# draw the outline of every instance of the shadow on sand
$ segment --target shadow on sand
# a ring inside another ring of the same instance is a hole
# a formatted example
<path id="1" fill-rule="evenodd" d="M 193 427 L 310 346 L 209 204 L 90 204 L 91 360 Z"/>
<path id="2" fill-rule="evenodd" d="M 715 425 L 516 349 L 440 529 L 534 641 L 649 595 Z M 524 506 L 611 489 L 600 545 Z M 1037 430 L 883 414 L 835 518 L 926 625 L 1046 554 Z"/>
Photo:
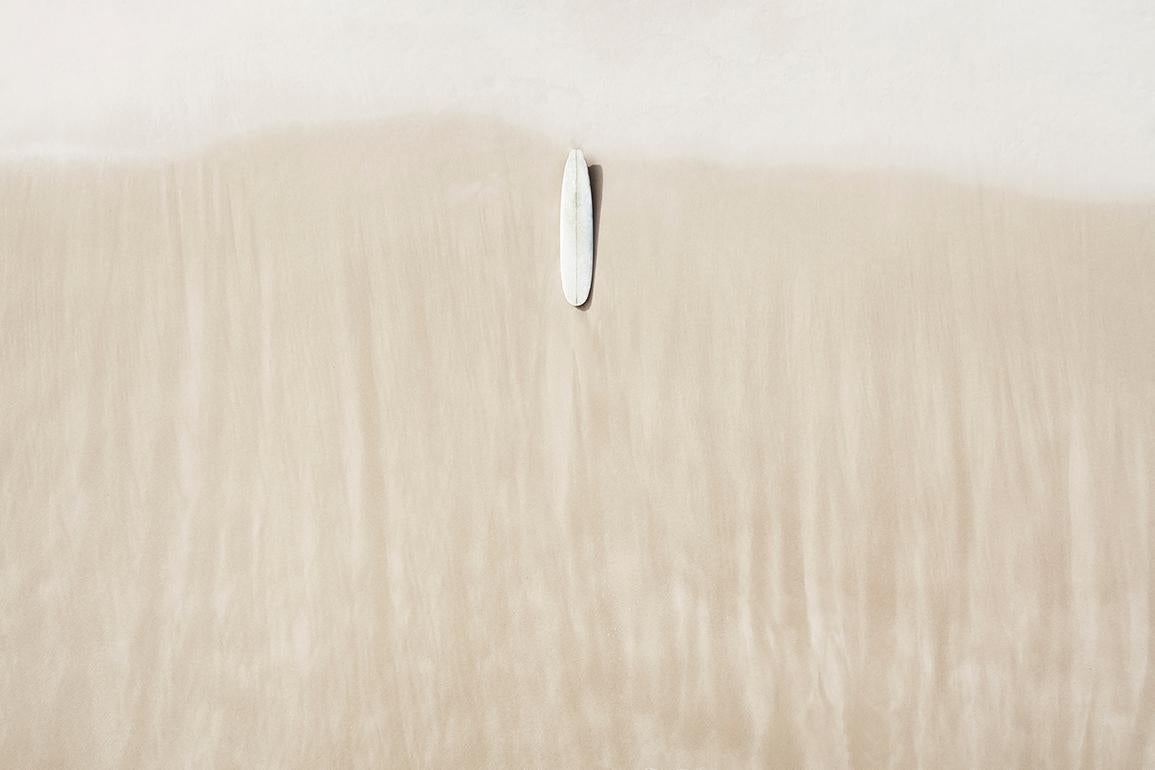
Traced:
<path id="1" fill-rule="evenodd" d="M 589 310 L 593 303 L 596 286 L 596 277 L 599 254 L 600 214 L 602 198 L 604 175 L 602 166 L 596 164 L 589 167 L 589 172 L 593 210 L 593 256 L 591 268 L 591 283 L 587 300 L 577 308 L 584 312 Z"/>

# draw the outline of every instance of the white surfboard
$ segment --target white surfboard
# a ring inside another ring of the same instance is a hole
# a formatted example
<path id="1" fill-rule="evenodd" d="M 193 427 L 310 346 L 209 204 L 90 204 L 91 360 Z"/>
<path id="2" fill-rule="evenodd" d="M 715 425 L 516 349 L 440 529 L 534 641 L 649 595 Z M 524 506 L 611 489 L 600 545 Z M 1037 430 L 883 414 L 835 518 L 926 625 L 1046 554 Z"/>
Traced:
<path id="1" fill-rule="evenodd" d="M 593 258 L 593 206 L 588 169 L 582 151 L 575 149 L 569 153 L 563 176 L 560 212 L 560 264 L 562 287 L 567 301 L 575 307 L 584 304 L 588 298 L 592 280 Z"/>

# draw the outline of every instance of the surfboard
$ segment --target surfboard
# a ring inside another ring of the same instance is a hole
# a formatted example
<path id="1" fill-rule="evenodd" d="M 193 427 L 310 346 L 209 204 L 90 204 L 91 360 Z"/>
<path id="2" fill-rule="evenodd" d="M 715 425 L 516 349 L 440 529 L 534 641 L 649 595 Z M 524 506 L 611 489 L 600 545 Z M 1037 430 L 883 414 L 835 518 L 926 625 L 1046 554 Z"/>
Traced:
<path id="1" fill-rule="evenodd" d="M 570 151 L 563 174 L 560 213 L 560 265 L 562 288 L 567 301 L 575 307 L 584 304 L 588 298 L 592 280 L 593 258 L 593 206 L 589 175 L 583 152 L 576 149 Z"/>

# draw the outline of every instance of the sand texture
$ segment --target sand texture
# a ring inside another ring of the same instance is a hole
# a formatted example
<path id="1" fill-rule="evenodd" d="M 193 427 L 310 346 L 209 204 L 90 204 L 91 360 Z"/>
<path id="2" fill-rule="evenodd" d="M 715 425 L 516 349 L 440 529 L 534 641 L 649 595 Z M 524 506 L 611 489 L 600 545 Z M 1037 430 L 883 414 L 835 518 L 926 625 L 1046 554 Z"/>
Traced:
<path id="1" fill-rule="evenodd" d="M 587 146 L 600 208 L 593 296 L 585 311 L 567 305 L 558 279 L 558 190 L 567 148 L 500 125 L 445 118 L 257 136 L 166 164 L 8 163 L 0 175 L 0 756 L 9 768 L 197 767 L 1134 768 L 1155 766 L 1155 308 L 1155 205 L 1048 200 L 899 173 L 721 166 L 604 155 Z"/>

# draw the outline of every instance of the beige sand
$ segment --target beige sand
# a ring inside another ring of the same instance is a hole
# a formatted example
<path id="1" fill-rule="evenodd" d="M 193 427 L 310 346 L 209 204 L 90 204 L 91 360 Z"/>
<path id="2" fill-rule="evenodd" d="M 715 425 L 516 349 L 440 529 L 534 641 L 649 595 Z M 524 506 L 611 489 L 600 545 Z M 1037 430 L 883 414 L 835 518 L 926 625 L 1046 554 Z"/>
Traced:
<path id="1" fill-rule="evenodd" d="M 917 177 L 798 169 L 754 171 L 604 157 L 599 246 L 592 303 L 584 313 L 565 304 L 556 272 L 556 198 L 565 149 L 498 126 L 454 122 L 341 128 L 247 141 L 163 168 L 8 168 L 0 178 L 0 756 L 8 767 L 1135 767 L 1155 765 L 1155 637 L 1152 633 L 1155 416 L 1155 206 L 1059 203 Z"/>

